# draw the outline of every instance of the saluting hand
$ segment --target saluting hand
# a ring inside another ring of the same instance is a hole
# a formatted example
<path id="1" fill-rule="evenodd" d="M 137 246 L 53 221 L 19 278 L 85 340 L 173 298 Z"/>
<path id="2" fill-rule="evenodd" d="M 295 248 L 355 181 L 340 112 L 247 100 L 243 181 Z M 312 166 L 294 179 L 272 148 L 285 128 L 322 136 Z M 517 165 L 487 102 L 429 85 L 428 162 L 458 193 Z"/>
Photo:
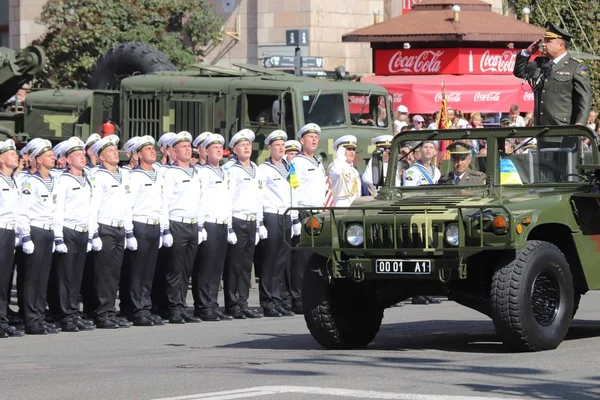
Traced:
<path id="1" fill-rule="evenodd" d="M 530 55 L 531 55 L 538 51 L 541 41 L 541 39 L 540 39 L 536 41 L 535 41 L 528 46 L 526 50 Z"/>

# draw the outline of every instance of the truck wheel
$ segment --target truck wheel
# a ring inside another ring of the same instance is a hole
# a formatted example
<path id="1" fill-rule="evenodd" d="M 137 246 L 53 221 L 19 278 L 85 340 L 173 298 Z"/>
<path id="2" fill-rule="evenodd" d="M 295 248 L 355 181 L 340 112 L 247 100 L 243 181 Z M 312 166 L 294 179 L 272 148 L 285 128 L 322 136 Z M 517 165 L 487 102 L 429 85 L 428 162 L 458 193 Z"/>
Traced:
<path id="1" fill-rule="evenodd" d="M 492 280 L 490 299 L 491 315 L 497 332 L 504 344 L 516 351 L 537 351 L 555 349 L 564 339 L 572 320 L 574 308 L 574 295 L 573 280 L 567 260 L 561 251 L 551 243 L 540 241 L 528 241 L 523 249 L 517 250 L 515 259 L 496 270 Z"/>
<path id="2" fill-rule="evenodd" d="M 372 341 L 379 330 L 383 316 L 383 309 L 375 302 L 375 296 L 366 291 L 364 285 L 347 282 L 329 283 L 326 265 L 328 260 L 318 255 L 313 255 L 309 263 L 309 268 L 304 275 L 303 286 L 303 301 L 305 321 L 314 339 L 322 346 L 329 349 L 352 349 L 364 347 Z"/>
<path id="3" fill-rule="evenodd" d="M 88 89 L 98 89 L 119 90 L 122 79 L 137 74 L 143 74 L 161 71 L 172 71 L 176 70 L 175 66 L 170 62 L 165 54 L 145 44 L 138 42 L 128 42 L 114 47 L 102 55 L 94 64 L 88 76 Z"/>

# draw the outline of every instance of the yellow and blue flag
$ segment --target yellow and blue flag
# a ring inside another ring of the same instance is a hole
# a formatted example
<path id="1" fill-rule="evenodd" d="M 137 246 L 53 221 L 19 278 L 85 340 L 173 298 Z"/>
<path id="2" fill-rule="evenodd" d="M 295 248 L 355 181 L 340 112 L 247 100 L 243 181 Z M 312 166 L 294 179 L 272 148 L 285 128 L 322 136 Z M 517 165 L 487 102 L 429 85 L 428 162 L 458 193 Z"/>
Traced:
<path id="1" fill-rule="evenodd" d="M 519 174 L 512 160 L 502 158 L 504 159 L 500 159 L 500 180 L 501 184 L 514 184 L 521 185 L 523 184 Z"/>
<path id="2" fill-rule="evenodd" d="M 290 164 L 289 172 L 287 178 L 288 181 L 291 187 L 295 189 L 296 188 L 300 185 L 298 177 L 297 177 L 294 164 Z"/>

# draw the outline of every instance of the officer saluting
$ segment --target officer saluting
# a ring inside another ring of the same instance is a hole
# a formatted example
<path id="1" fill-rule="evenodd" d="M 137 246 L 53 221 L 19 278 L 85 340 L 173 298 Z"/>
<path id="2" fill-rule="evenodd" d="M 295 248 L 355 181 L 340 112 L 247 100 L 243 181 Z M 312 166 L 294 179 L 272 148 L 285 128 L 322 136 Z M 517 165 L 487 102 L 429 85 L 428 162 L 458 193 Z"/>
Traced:
<path id="1" fill-rule="evenodd" d="M 361 195 L 361 180 L 360 175 L 353 165 L 356 154 L 357 140 L 355 136 L 351 135 L 345 135 L 336 140 L 333 145 L 334 150 L 336 150 L 336 158 L 328 167 L 329 184 L 333 195 L 333 206 L 350 206 L 355 199 Z"/>
<path id="2" fill-rule="evenodd" d="M 569 43 L 573 36 L 550 21 L 546 21 L 546 32 L 541 39 L 533 43 L 526 49 L 518 53 L 513 72 L 516 77 L 529 80 L 534 92 L 535 100 L 534 112 L 536 125 L 564 125 L 575 124 L 586 125 L 591 108 L 592 94 L 589 70 L 582 60 L 571 57 L 568 51 Z M 533 62 L 529 62 L 530 56 L 538 50 L 541 44 L 542 57 L 536 57 Z"/>
<path id="3" fill-rule="evenodd" d="M 486 176 L 484 173 L 478 171 L 474 171 L 469 168 L 472 159 L 471 154 L 472 150 L 472 146 L 466 142 L 456 141 L 447 146 L 447 150 L 450 155 L 450 160 L 454 169 L 446 175 L 440 178 L 438 182 L 440 184 L 469 185 L 484 185 Z"/>
<path id="4" fill-rule="evenodd" d="M 14 141 L 9 139 L 5 141 L 0 141 L 0 338 L 8 336 L 23 336 L 22 332 L 17 330 L 8 324 L 7 310 L 10 299 L 10 293 L 9 289 L 14 265 L 14 251 L 18 241 L 15 233 L 17 213 L 19 205 L 19 189 L 13 176 L 13 172 L 19 164 L 19 160 Z"/>
<path id="5" fill-rule="evenodd" d="M 52 257 L 53 248 L 56 244 L 57 250 L 62 251 L 65 247 L 61 232 L 54 233 L 54 220 L 58 188 L 56 181 L 49 173 L 54 164 L 55 160 L 50 140 L 40 140 L 31 148 L 30 157 L 35 160 L 38 169 L 36 173 L 28 176 L 23 183 L 19 214 L 17 223 L 22 242 L 22 249 L 25 254 L 23 264 L 23 291 L 22 302 L 26 333 L 31 334 L 59 333 L 55 326 L 45 324 L 45 310 L 47 287 Z"/>

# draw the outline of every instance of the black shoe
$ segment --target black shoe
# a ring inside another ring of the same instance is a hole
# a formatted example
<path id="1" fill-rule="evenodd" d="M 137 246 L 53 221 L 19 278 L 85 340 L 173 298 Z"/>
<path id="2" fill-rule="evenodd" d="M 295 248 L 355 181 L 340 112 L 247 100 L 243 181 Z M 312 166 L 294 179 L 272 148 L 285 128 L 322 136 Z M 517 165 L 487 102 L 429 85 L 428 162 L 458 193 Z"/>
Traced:
<path id="1" fill-rule="evenodd" d="M 200 323 L 202 320 L 199 318 L 191 315 L 186 312 L 182 312 L 181 315 L 181 316 L 185 321 L 187 323 Z"/>
<path id="2" fill-rule="evenodd" d="M 153 322 L 155 326 L 162 326 L 166 325 L 166 322 L 160 316 L 153 314 L 151 314 L 146 317 L 149 319 Z"/>
<path id="3" fill-rule="evenodd" d="M 227 314 L 235 319 L 246 319 L 246 317 L 242 311 L 240 310 L 230 310 L 232 311 L 228 311 Z"/>
<path id="4" fill-rule="evenodd" d="M 264 316 L 267 317 L 282 317 L 282 314 L 279 312 L 274 308 L 268 308 L 264 309 Z M 292 315 L 294 315 L 293 312 Z"/>
<path id="5" fill-rule="evenodd" d="M 96 327 L 100 329 L 117 329 L 121 326 L 113 320 L 108 318 L 105 319 L 97 319 L 96 322 Z"/>
<path id="6" fill-rule="evenodd" d="M 170 315 L 169 319 L 169 323 L 174 324 L 185 324 L 186 322 L 183 318 L 180 312 L 172 312 Z"/>
<path id="7" fill-rule="evenodd" d="M 1 327 L 0 329 L 0 338 L 7 338 L 8 336 L 8 335 Z"/>
<path id="8" fill-rule="evenodd" d="M 47 326 L 45 329 L 48 334 L 57 334 L 59 333 L 59 329 L 56 327 L 51 326 Z"/>
<path id="9" fill-rule="evenodd" d="M 74 322 L 76 321 L 82 324 L 89 325 L 95 325 L 93 320 L 88 319 L 84 319 L 84 318 L 78 315 L 74 317 Z"/>
<path id="10" fill-rule="evenodd" d="M 7 327 L 0 329 L 0 332 L 3 331 L 9 336 L 7 337 L 21 337 L 25 335 L 25 334 L 22 330 L 18 330 L 14 327 L 9 325 Z"/>
<path id="11" fill-rule="evenodd" d="M 60 323 L 60 327 L 63 332 L 78 332 L 80 331 L 78 327 L 76 326 L 74 322 L 70 320 L 66 320 L 66 321 Z"/>
<path id="12" fill-rule="evenodd" d="M 233 316 L 227 315 L 218 310 L 214 310 L 213 313 L 222 321 L 231 321 L 235 318 L 231 317 Z"/>
<path id="13" fill-rule="evenodd" d="M 206 312 L 201 314 L 200 315 L 200 319 L 201 317 L 202 321 L 212 322 L 216 322 L 221 320 L 218 315 L 217 315 L 213 312 Z"/>
<path id="14" fill-rule="evenodd" d="M 242 310 L 242 312 L 247 318 L 255 319 L 262 318 L 263 316 L 263 314 L 259 312 L 249 309 Z"/>
<path id="15" fill-rule="evenodd" d="M 92 321 L 92 324 L 87 324 L 80 321 L 80 320 L 76 318 L 73 320 L 73 324 L 81 331 L 90 331 L 95 329 L 96 327 L 93 323 Z"/>
<path id="16" fill-rule="evenodd" d="M 54 323 L 50 323 L 45 321 L 42 321 L 41 323 L 47 330 L 50 329 L 57 329 L 58 327 Z"/>
<path id="17" fill-rule="evenodd" d="M 26 328 L 25 333 L 29 335 L 45 335 L 48 333 L 45 327 L 44 327 L 41 323 L 34 326 L 28 327 Z"/>
<path id="18" fill-rule="evenodd" d="M 429 303 L 430 304 L 440 304 L 442 301 L 433 297 L 429 296 L 423 296 Z"/>
<path id="19" fill-rule="evenodd" d="M 125 319 L 117 317 L 109 318 L 119 326 L 119 328 L 128 328 L 132 326 L 132 323 L 128 321 Z"/>
<path id="20" fill-rule="evenodd" d="M 303 305 L 301 304 L 293 307 L 293 312 L 296 314 L 304 314 Z"/>
<path id="21" fill-rule="evenodd" d="M 294 315 L 296 314 L 292 311 L 287 310 L 282 307 L 275 307 L 275 310 L 283 316 L 289 317 Z"/>
<path id="22" fill-rule="evenodd" d="M 412 297 L 412 304 L 417 305 L 428 305 L 429 303 L 429 301 L 423 296 L 416 296 Z"/>
<path id="23" fill-rule="evenodd" d="M 154 322 L 146 316 L 138 316 L 140 317 L 136 317 L 133 322 L 133 326 L 154 326 Z"/>

